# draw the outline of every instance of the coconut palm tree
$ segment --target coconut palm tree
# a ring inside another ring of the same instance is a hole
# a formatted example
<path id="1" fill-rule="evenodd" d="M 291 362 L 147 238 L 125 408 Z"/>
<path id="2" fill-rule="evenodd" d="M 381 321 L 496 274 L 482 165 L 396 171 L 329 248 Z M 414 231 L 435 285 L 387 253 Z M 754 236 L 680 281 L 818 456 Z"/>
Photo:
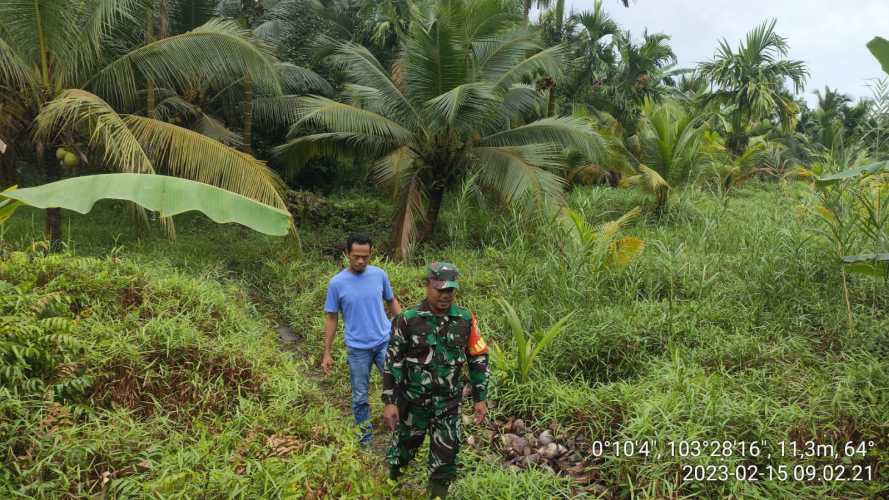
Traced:
<path id="1" fill-rule="evenodd" d="M 421 239 L 433 234 L 444 196 L 468 177 L 511 202 L 533 192 L 539 200 L 560 200 L 564 181 L 554 170 L 562 168 L 561 152 L 567 145 L 594 155 L 600 144 L 599 139 L 581 119 L 548 116 L 525 124 L 518 117 L 539 105 L 540 96 L 533 86 L 524 83 L 536 74 L 559 75 L 564 47 L 558 46 L 543 50 L 534 36 L 521 25 L 521 18 L 503 11 L 498 0 L 456 0 L 439 3 L 429 19 L 413 24 L 410 35 L 403 40 L 401 55 L 389 73 L 365 47 L 348 42 L 337 43 L 336 57 L 352 83 L 346 86 L 345 103 L 314 96 L 301 99 L 300 121 L 293 127 L 291 140 L 277 149 L 281 155 L 304 159 L 312 155 L 338 155 L 357 154 L 364 158 L 379 158 L 374 171 L 377 181 L 391 186 L 400 206 L 395 225 L 395 245 L 402 258 L 407 254 L 419 221 L 423 221 Z"/>
<path id="2" fill-rule="evenodd" d="M 80 160 L 117 171 L 144 173 L 162 172 L 212 184 L 280 208 L 286 207 L 279 194 L 281 181 L 263 162 L 198 133 L 135 113 L 143 107 L 148 81 L 159 88 L 180 89 L 194 79 L 250 76 L 256 85 L 272 93 L 280 93 L 280 85 L 270 52 L 251 38 L 250 33 L 229 22 L 214 19 L 188 33 L 145 42 L 132 36 L 143 33 L 146 20 L 154 16 L 153 3 L 135 0 L 35 1 L 9 0 L 0 5 L 0 107 L 17 109 L 16 120 L 2 120 L 0 134 L 21 154 L 30 155 L 49 180 L 79 174 L 76 168 Z M 47 228 L 51 242 L 60 241 L 60 215 L 57 209 L 47 212 Z M 57 153 L 70 170 L 60 171 L 60 163 L 47 156 L 57 145 L 65 148 Z"/>
<path id="3" fill-rule="evenodd" d="M 784 89 L 784 81 L 791 80 L 795 92 L 802 92 L 808 73 L 804 62 L 786 59 L 789 49 L 786 39 L 775 32 L 776 19 L 761 24 L 749 32 L 737 51 L 733 51 L 727 40 L 722 40 L 714 58 L 700 65 L 700 72 L 708 78 L 715 89 L 713 98 L 726 105 L 732 106 L 730 134 L 728 138 L 729 149 L 736 154 L 744 151 L 749 137 L 748 128 L 750 124 L 765 119 L 779 118 L 786 126 L 792 124 L 792 118 L 799 108 Z"/>
<path id="4" fill-rule="evenodd" d="M 649 99 L 643 104 L 638 133 L 640 148 L 640 161 L 657 172 L 663 178 L 674 185 L 685 181 L 709 159 L 705 145 L 704 136 L 707 115 L 687 110 L 677 102 L 667 100 L 657 104 Z"/>

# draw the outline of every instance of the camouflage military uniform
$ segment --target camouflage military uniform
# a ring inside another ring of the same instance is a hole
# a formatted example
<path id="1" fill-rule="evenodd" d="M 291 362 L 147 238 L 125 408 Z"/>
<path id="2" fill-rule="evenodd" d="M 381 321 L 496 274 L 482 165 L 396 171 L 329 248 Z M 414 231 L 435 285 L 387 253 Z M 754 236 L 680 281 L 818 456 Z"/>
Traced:
<path id="1" fill-rule="evenodd" d="M 384 386 L 383 403 L 399 405 L 399 422 L 386 460 L 393 467 L 403 467 L 415 456 L 425 437 L 430 432 L 429 464 L 431 481 L 450 481 L 456 474 L 456 460 L 460 445 L 460 421 L 459 408 L 463 392 L 462 367 L 467 364 L 474 402 L 485 401 L 488 376 L 488 362 L 487 347 L 479 333 L 475 316 L 467 309 L 452 305 L 444 316 L 433 315 L 425 301 L 420 305 L 406 310 L 394 319 L 383 378 Z"/>

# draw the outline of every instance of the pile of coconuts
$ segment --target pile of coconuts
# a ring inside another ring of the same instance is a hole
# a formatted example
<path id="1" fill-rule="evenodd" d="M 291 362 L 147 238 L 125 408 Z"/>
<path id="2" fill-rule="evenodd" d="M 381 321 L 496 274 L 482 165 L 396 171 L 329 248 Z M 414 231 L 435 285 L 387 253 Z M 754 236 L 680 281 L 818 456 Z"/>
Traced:
<path id="1" fill-rule="evenodd" d="M 598 467 L 594 463 L 595 458 L 592 453 L 590 441 L 585 435 L 570 435 L 562 432 L 559 425 L 554 422 L 541 431 L 531 431 L 522 419 L 511 417 L 505 420 L 497 419 L 490 423 L 478 436 L 468 435 L 465 442 L 468 447 L 475 449 L 491 447 L 501 455 L 506 466 L 514 471 L 534 467 L 572 478 L 580 489 L 608 498 L 608 489 L 596 481 L 600 478 Z M 464 424 L 468 424 L 473 420 L 470 416 L 464 415 Z"/>

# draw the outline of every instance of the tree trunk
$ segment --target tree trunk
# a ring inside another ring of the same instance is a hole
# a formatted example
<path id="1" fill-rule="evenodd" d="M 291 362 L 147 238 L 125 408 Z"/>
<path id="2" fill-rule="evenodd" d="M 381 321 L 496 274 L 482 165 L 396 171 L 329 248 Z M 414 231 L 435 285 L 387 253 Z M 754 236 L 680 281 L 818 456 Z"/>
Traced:
<path id="1" fill-rule="evenodd" d="M 4 154 L 0 154 L 0 190 L 16 184 L 17 176 L 15 167 L 16 165 L 16 153 L 15 148 L 8 146 L 6 151 Z"/>
<path id="2" fill-rule="evenodd" d="M 62 239 L 61 234 L 61 213 L 60 208 L 46 208 L 45 231 L 45 235 L 49 242 L 49 250 L 53 252 L 60 248 Z M 45 152 L 45 145 L 41 142 L 36 143 L 36 157 L 38 165 L 46 174 L 47 179 L 47 183 L 53 182 L 59 179 L 59 168 L 58 161 L 54 158 L 47 163 Z"/>
<path id="3" fill-rule="evenodd" d="M 248 73 L 244 79 L 244 104 L 243 127 L 243 143 L 244 152 L 252 155 L 252 140 L 253 88 L 252 81 Z"/>
<path id="4" fill-rule="evenodd" d="M 146 83 L 146 94 L 147 98 L 146 109 L 146 115 L 150 118 L 155 118 L 156 105 L 155 82 L 153 78 L 149 76 Z M 148 11 L 145 29 L 145 43 L 148 44 L 155 41 L 154 30 L 154 5 Z"/>
<path id="5" fill-rule="evenodd" d="M 440 180 L 433 184 L 429 194 L 429 207 L 420 240 L 425 241 L 431 237 L 436 227 L 445 190 L 445 186 Z"/>
<path id="6" fill-rule="evenodd" d="M 547 113 L 547 117 L 552 117 L 555 112 L 556 99 L 555 86 L 554 82 L 549 88 L 548 104 Z"/>
<path id="7" fill-rule="evenodd" d="M 524 6 L 523 4 L 524 12 L 524 17 L 526 22 L 529 22 L 529 17 L 532 0 L 524 0 Z"/>
<path id="8" fill-rule="evenodd" d="M 558 0 L 555 7 L 555 13 L 554 11 L 555 19 L 556 41 L 560 44 L 563 40 L 563 32 L 562 34 L 564 19 L 564 7 L 565 5 L 564 0 Z"/>
<path id="9" fill-rule="evenodd" d="M 158 13 L 159 13 L 158 34 L 158 39 L 163 39 L 169 36 L 169 0 L 159 0 Z"/>

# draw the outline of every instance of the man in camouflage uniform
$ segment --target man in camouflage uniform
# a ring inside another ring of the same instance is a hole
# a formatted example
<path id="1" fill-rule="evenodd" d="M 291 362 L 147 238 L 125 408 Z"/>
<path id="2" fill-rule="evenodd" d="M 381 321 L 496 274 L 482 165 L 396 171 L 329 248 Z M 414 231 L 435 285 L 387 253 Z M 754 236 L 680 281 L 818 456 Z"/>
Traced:
<path id="1" fill-rule="evenodd" d="M 482 423 L 487 412 L 486 391 L 488 376 L 488 349 L 478 330 L 477 318 L 470 311 L 453 303 L 457 284 L 458 269 L 452 263 L 434 262 L 427 268 L 426 298 L 419 306 L 407 309 L 393 319 L 383 378 L 384 421 L 395 434 L 386 458 L 390 468 L 390 478 L 397 479 L 423 443 L 426 433 L 431 435 L 428 461 L 430 469 L 429 496 L 446 498 L 449 485 L 456 474 L 456 460 L 460 445 L 460 405 L 463 393 L 463 366 L 468 365 L 469 379 L 472 390 L 476 423 Z"/>

